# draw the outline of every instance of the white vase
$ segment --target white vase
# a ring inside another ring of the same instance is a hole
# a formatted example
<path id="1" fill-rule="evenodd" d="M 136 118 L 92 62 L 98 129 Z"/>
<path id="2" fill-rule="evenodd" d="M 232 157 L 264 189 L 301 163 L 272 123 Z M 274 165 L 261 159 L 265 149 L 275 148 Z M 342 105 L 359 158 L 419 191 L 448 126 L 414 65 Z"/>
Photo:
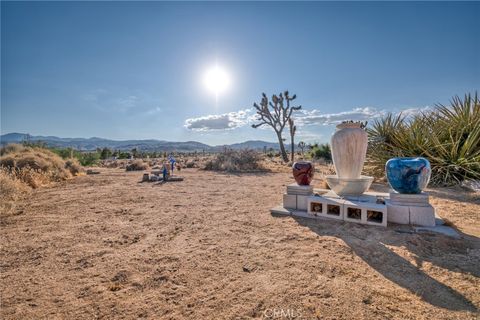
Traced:
<path id="1" fill-rule="evenodd" d="M 332 137 L 331 142 L 332 156 L 337 175 L 340 178 L 355 179 L 360 178 L 363 167 L 365 161 L 368 142 L 368 137 L 366 131 L 362 128 L 360 123 L 344 123 L 337 125 L 336 130 Z"/>

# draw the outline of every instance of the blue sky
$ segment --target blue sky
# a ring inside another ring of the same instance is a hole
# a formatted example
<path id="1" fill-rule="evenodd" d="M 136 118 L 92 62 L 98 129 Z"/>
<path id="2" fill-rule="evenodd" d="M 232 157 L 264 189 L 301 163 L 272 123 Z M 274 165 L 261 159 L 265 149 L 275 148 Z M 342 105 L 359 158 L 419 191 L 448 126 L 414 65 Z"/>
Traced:
<path id="1" fill-rule="evenodd" d="M 480 89 L 480 28 L 477 21 L 480 11 L 479 2 L 387 2 L 292 3 L 288 2 L 237 3 L 107 2 L 1 2 L 1 132 L 26 132 L 36 135 L 55 135 L 65 137 L 100 137 L 116 139 L 138 139 L 149 138 L 176 141 L 195 140 L 214 145 L 257 139 L 275 141 L 276 137 L 268 130 L 250 128 L 253 120 L 252 103 L 259 100 L 262 91 L 270 95 L 286 89 L 295 94 L 304 111 L 296 116 L 299 129 L 297 140 L 325 142 L 329 140 L 336 122 L 347 119 L 370 120 L 387 112 L 412 111 L 448 101 L 453 96 Z M 217 62 L 229 75 L 232 84 L 218 98 L 206 89 L 202 80 L 205 74 Z"/>

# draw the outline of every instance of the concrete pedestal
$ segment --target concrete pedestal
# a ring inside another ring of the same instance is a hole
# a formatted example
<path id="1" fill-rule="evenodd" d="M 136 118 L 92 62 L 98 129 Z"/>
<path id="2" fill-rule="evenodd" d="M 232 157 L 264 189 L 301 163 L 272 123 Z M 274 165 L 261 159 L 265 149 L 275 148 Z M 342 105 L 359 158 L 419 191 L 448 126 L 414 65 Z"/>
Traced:
<path id="1" fill-rule="evenodd" d="M 459 237 L 458 233 L 450 227 L 442 225 L 442 220 L 435 216 L 435 210 L 428 202 L 428 194 L 410 195 L 390 193 L 367 192 L 360 196 L 354 196 L 340 197 L 330 190 L 313 188 L 295 185 L 289 188 L 283 198 L 283 205 L 271 209 L 272 214 L 289 215 L 324 220 L 331 219 L 386 227 L 388 222 L 407 225 L 413 225 L 414 232 L 436 232 L 455 237 Z M 293 192 L 301 194 L 289 194 Z"/>
<path id="2" fill-rule="evenodd" d="M 364 224 L 386 226 L 388 222 L 400 224 L 407 224 L 425 227 L 431 227 L 435 226 L 435 210 L 429 203 L 429 197 L 426 193 L 410 195 L 406 194 L 390 193 L 367 192 L 359 196 L 350 196 L 340 197 L 331 190 L 323 189 L 315 189 L 311 186 L 299 186 L 295 184 L 287 186 L 287 192 L 283 197 L 283 207 L 290 210 L 306 212 L 305 216 L 316 217 L 322 217 Z"/>
<path id="3" fill-rule="evenodd" d="M 313 194 L 313 186 L 309 185 L 310 186 L 303 186 L 295 184 L 291 184 L 287 186 L 287 194 L 292 195 L 304 195 L 309 196 Z"/>
<path id="4" fill-rule="evenodd" d="M 388 195 L 383 193 L 368 192 L 361 196 L 347 197 L 341 197 L 330 190 L 322 189 L 315 189 L 313 196 L 285 194 L 284 197 L 283 208 L 290 210 L 296 215 L 315 218 L 327 218 L 371 225 L 387 226 L 387 208 L 385 204 L 381 203 L 377 203 L 377 199 L 388 197 Z"/>
<path id="5" fill-rule="evenodd" d="M 435 226 L 435 210 L 429 203 L 429 195 L 423 192 L 420 194 L 401 194 L 394 192 L 390 192 L 390 199 L 386 201 L 389 214 L 389 221 L 394 223 L 403 224 L 408 224 L 420 226 L 431 227 Z"/>
<path id="6" fill-rule="evenodd" d="M 305 211 L 307 211 L 308 199 L 309 196 L 313 195 L 313 186 L 302 186 L 295 184 L 291 184 L 287 186 L 287 192 L 283 196 L 283 204 L 284 208 Z"/>

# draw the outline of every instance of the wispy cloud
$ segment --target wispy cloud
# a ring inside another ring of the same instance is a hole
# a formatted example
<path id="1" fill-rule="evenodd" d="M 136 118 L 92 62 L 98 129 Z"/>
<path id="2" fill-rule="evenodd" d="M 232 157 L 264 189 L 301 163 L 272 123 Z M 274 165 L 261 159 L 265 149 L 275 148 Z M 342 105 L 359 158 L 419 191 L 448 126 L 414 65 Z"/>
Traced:
<path id="1" fill-rule="evenodd" d="M 225 130 L 229 130 L 242 127 L 250 123 L 252 119 L 253 111 L 252 109 L 244 109 L 244 110 L 216 115 L 210 115 L 194 118 L 190 118 L 185 120 L 184 127 L 190 130 L 199 131 L 210 131 Z"/>
<path id="2" fill-rule="evenodd" d="M 139 115 L 150 116 L 156 115 L 164 110 L 160 107 L 155 105 L 159 103 L 158 99 L 141 93 L 119 94 L 103 89 L 95 89 L 83 95 L 82 98 L 87 104 L 96 109 L 103 112 L 117 112 L 130 115 L 129 116 Z"/>
<path id="3" fill-rule="evenodd" d="M 355 108 L 351 110 L 337 113 L 323 113 L 319 110 L 315 109 L 311 110 L 300 110 L 299 114 L 295 117 L 297 124 L 302 125 L 335 125 L 347 120 L 360 121 L 364 121 L 383 116 L 387 112 L 385 111 L 370 107 L 365 107 L 363 108 Z"/>
<path id="4" fill-rule="evenodd" d="M 297 141 L 312 142 L 321 140 L 325 137 L 321 134 L 316 132 L 312 132 L 304 129 L 304 127 L 297 127 L 296 137 L 295 140 Z"/>
<path id="5" fill-rule="evenodd" d="M 235 112 L 215 115 L 208 115 L 185 120 L 185 128 L 190 130 L 201 131 L 229 130 L 238 128 L 255 123 L 257 116 L 254 109 L 246 109 Z M 327 125 L 337 124 L 345 120 L 366 120 L 383 115 L 386 112 L 377 110 L 374 108 L 367 107 L 365 108 L 356 108 L 352 110 L 333 114 L 325 114 L 316 109 L 310 110 L 301 110 L 294 115 L 297 125 L 312 125 L 316 124 Z"/>
<path id="6" fill-rule="evenodd" d="M 433 110 L 434 109 L 430 106 L 424 106 L 426 107 L 416 108 L 410 108 L 404 109 L 397 113 L 399 113 L 401 112 L 402 115 L 406 117 L 410 117 L 420 113 L 423 113 L 428 112 Z"/>
<path id="7" fill-rule="evenodd" d="M 157 106 L 158 107 L 155 107 L 144 112 L 145 114 L 150 116 L 153 115 L 157 114 L 163 111 L 163 109 L 162 108 Z"/>
<path id="8" fill-rule="evenodd" d="M 304 109 L 295 113 L 293 117 L 297 126 L 327 125 L 335 125 L 347 120 L 360 121 L 367 121 L 387 115 L 388 111 L 383 109 L 382 110 L 372 107 L 360 107 L 354 109 L 337 113 L 323 113 L 317 109 L 308 110 Z M 245 109 L 239 111 L 215 115 L 208 115 L 185 120 L 185 128 L 196 131 L 210 131 L 231 130 L 255 123 L 257 116 L 254 109 Z M 409 108 L 391 112 L 398 113 L 402 112 L 406 116 L 410 116 L 420 112 L 428 111 L 431 107 L 425 107 L 421 108 Z M 260 128 L 269 129 L 267 125 Z"/>
<path id="9" fill-rule="evenodd" d="M 127 111 L 136 107 L 138 102 L 139 102 L 139 98 L 135 95 L 129 95 L 129 96 L 117 98 L 114 102 L 114 107 L 116 104 L 116 109 L 120 111 Z"/>
<path id="10" fill-rule="evenodd" d="M 83 95 L 83 99 L 89 104 L 99 110 L 104 111 L 129 112 L 128 111 L 135 108 L 140 101 L 140 98 L 136 95 L 131 95 L 117 96 L 110 92 L 106 90 L 102 89 L 98 89 L 87 93 Z"/>

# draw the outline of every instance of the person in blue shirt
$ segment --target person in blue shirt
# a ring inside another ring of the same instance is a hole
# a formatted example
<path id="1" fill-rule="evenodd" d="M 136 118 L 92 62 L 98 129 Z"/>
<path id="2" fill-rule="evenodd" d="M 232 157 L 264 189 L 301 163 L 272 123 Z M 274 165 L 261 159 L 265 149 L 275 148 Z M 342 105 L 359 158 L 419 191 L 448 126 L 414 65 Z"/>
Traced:
<path id="1" fill-rule="evenodd" d="M 169 155 L 169 160 L 171 164 L 171 171 L 173 175 L 173 173 L 176 161 L 174 157 L 172 156 L 174 155 Z"/>

